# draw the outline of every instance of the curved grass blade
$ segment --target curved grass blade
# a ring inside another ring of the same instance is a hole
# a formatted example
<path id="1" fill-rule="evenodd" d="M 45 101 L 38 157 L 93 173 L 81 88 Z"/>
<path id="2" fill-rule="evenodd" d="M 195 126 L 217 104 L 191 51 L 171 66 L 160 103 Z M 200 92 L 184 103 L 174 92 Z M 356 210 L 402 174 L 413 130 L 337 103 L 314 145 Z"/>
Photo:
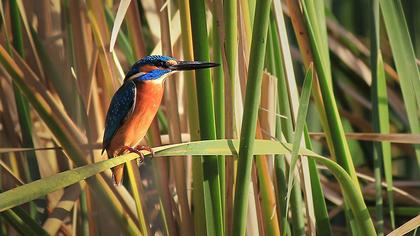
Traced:
<path id="1" fill-rule="evenodd" d="M 39 180 L 21 186 L 0 194 L 0 212 L 21 204 L 49 193 L 78 182 L 97 173 L 101 172 L 117 165 L 138 158 L 133 154 L 131 155 L 126 155 L 121 158 L 113 158 L 109 160 L 96 163 L 92 165 L 87 165 L 67 171 Z M 236 155 L 238 150 L 239 142 L 235 140 L 215 140 L 213 141 L 201 141 L 182 144 L 176 144 L 163 146 L 154 148 L 154 157 L 167 156 L 205 155 L 203 154 L 214 155 Z M 290 149 L 290 145 L 284 144 L 273 146 L 274 141 L 260 140 L 256 142 L 255 155 L 263 154 L 288 153 L 288 149 Z M 302 150 L 301 154 L 306 155 L 315 155 L 312 151 Z M 25 194 L 20 191 L 26 192 Z M 269 150 L 268 152 L 264 150 Z"/>
<path id="2" fill-rule="evenodd" d="M 110 49 L 109 47 L 110 52 L 112 52 L 114 48 L 115 43 L 118 35 L 119 30 L 123 21 L 131 0 L 121 0 L 118 8 L 117 15 L 116 15 L 112 31 L 111 35 L 110 44 Z"/>
<path id="3" fill-rule="evenodd" d="M 314 13 L 313 11 L 309 12 L 313 8 L 308 8 L 306 3 L 302 2 L 304 16 L 306 20 L 309 39 L 312 46 L 315 66 L 317 72 L 326 113 L 327 120 L 331 130 L 331 135 L 336 138 L 332 138 L 336 158 L 338 163 L 344 167 L 353 178 L 355 186 L 360 189 L 355 170 L 348 145 L 344 135 L 344 130 L 338 111 L 337 105 L 331 85 L 331 72 L 327 70 L 328 67 L 325 61 L 327 57 L 323 54 L 320 40 L 317 36 L 312 20 L 317 21 L 309 15 Z"/>
<path id="4" fill-rule="evenodd" d="M 407 25 L 404 15 L 401 1 L 389 0 L 380 0 L 379 2 L 385 25 L 396 67 L 400 80 L 400 84 L 404 101 L 404 104 L 407 112 L 411 133 L 420 133 L 420 120 L 418 116 L 418 112 L 420 107 L 420 76 L 418 68 L 416 64 L 416 60 Z M 416 152 L 418 166 L 420 169 L 420 145 L 414 145 Z"/>
<path id="5" fill-rule="evenodd" d="M 314 206 L 314 212 L 316 219 L 316 231 L 318 235 L 330 236 L 332 235 L 332 231 L 330 223 L 326 201 L 321 184 L 320 178 L 315 161 L 309 158 L 308 162 L 310 174 L 310 179 L 312 191 L 313 198 L 312 199 Z M 312 142 L 309 136 L 308 131 L 306 126 L 304 132 L 306 146 L 308 149 L 313 150 Z"/>
<path id="6" fill-rule="evenodd" d="M 138 158 L 138 155 L 132 153 L 118 157 L 66 171 L 10 190 L 0 194 L 0 212 L 32 200 L 49 193 L 78 182 L 103 171 L 126 162 Z M 348 203 L 353 212 L 356 221 L 359 225 L 363 235 L 375 235 L 374 227 L 368 211 L 359 190 L 354 188 L 352 181 L 350 177 L 343 168 L 333 161 L 326 158 L 306 149 L 300 149 L 299 155 L 307 156 L 326 166 L 334 175 L 340 184 L 344 195 L 349 199 Z M 209 140 L 207 141 L 202 141 L 170 145 L 154 148 L 155 157 L 170 156 L 203 155 L 237 155 L 239 148 L 239 140 Z M 255 140 L 252 155 L 283 154 L 290 154 L 293 146 L 290 144 L 266 140 Z"/>
<path id="7" fill-rule="evenodd" d="M 119 40 L 118 44 L 126 58 L 129 64 L 133 64 L 134 63 L 136 58 L 135 58 L 134 54 L 133 49 L 126 34 L 122 31 L 120 31 L 119 30 L 117 39 L 119 39 Z M 108 26 L 110 27 L 113 24 L 114 20 L 112 13 L 110 9 L 106 7 L 105 10 L 105 14 Z"/>
<path id="8" fill-rule="evenodd" d="M 299 101 L 299 105 L 297 117 L 297 121 L 293 140 L 293 144 L 291 158 L 290 172 L 288 180 L 288 188 L 286 200 L 286 205 L 285 212 L 287 212 L 289 203 L 290 196 L 293 184 L 293 180 L 298 154 L 303 132 L 307 114 L 309 103 L 311 92 L 313 77 L 313 67 L 311 63 L 306 74 L 304 82 L 302 89 L 302 93 L 301 97 Z"/>
<path id="9" fill-rule="evenodd" d="M 323 43 L 322 42 L 323 40 L 316 26 L 320 23 L 325 24 L 325 20 L 321 17 L 313 17 L 317 14 L 314 9 L 313 2 L 309 1 L 303 1 L 302 4 L 303 16 L 306 22 L 306 29 L 308 33 L 308 38 L 312 49 L 314 62 L 318 77 L 319 86 L 322 96 L 324 110 L 322 111 L 325 112 L 327 124 L 324 128 L 330 129 L 330 138 L 333 148 L 330 148 L 337 161 L 349 174 L 353 180 L 355 188 L 360 191 L 360 185 L 357 178 L 355 169 L 347 140 L 345 138 L 343 125 L 338 111 L 337 102 L 332 88 L 331 75 L 331 70 L 329 70 L 328 55 L 328 50 L 322 47 Z M 352 232 L 356 234 L 362 234 L 359 231 L 359 225 L 355 223 L 348 210 L 348 205 L 346 204 L 346 217 L 348 220 Z M 346 203 L 350 200 L 352 199 L 346 199 Z"/>
<path id="10" fill-rule="evenodd" d="M 278 112 L 285 115 L 288 119 L 281 119 L 277 116 L 276 127 L 276 140 L 291 140 L 293 129 L 293 123 L 289 98 L 289 92 L 294 93 L 297 89 L 294 73 L 285 26 L 282 9 L 281 9 L 280 2 L 273 1 L 273 8 L 276 18 L 276 24 L 271 26 L 271 32 L 274 43 L 275 65 L 275 71 L 278 79 L 277 83 L 278 99 Z M 287 174 L 285 158 L 276 155 L 275 160 L 276 187 L 277 195 L 278 213 L 280 221 L 281 235 L 290 235 L 290 228 L 288 220 L 288 215 L 286 211 L 287 191 Z M 302 222 L 304 222 L 302 214 L 292 214 L 291 223 L 294 228 Z M 292 204 L 292 209 L 298 207 L 294 204 Z M 300 187 L 295 184 L 295 188 Z M 296 88 L 295 90 L 290 88 Z"/>

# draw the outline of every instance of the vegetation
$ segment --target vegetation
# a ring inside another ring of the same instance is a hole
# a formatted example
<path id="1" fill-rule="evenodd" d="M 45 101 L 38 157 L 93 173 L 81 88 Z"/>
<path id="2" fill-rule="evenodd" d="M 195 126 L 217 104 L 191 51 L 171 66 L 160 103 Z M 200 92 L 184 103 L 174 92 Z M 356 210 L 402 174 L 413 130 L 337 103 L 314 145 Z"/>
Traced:
<path id="1" fill-rule="evenodd" d="M 416 1 L 376 0 L 362 1 L 285 0 L 174 0 L 108 1 L 92 0 L 31 1 L 25 0 L 3 0 L 0 6 L 0 235 L 207 235 L 386 235 L 403 235 L 420 227 L 420 130 L 419 19 L 415 14 L 420 8 Z M 121 84 L 124 73 L 136 60 L 150 54 L 163 54 L 186 60 L 216 61 L 222 65 L 218 68 L 177 74 L 165 82 L 165 98 L 144 142 L 154 147 L 154 157 L 145 151 L 146 161 L 138 168 L 135 153 L 109 159 L 100 153 L 105 114 L 113 94 Z M 127 169 L 122 186 L 114 186 L 109 168 L 125 163 Z"/>

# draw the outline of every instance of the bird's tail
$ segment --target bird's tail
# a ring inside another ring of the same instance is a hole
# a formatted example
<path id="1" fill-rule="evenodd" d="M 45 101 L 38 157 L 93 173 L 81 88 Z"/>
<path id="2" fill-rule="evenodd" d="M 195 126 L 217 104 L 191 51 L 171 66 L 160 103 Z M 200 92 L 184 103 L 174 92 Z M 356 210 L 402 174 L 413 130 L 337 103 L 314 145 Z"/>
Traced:
<path id="1" fill-rule="evenodd" d="M 112 168 L 113 176 L 114 183 L 117 185 L 121 185 L 122 177 L 123 179 L 124 164 L 121 164 Z"/>

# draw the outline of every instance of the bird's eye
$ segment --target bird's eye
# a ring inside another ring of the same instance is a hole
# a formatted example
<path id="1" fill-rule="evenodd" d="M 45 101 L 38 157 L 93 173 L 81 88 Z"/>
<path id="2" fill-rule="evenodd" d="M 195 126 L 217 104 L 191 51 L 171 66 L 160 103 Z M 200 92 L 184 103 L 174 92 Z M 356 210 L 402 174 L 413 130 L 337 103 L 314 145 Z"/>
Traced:
<path id="1" fill-rule="evenodd" d="M 168 66 L 167 62 L 163 61 L 159 61 L 157 64 L 158 67 L 168 68 Z"/>

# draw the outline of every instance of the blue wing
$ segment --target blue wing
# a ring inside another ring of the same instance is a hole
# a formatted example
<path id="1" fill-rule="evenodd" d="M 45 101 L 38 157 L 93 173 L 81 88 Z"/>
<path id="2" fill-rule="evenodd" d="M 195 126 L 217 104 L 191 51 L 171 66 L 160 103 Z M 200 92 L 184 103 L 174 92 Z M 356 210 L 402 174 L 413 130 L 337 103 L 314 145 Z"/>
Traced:
<path id="1" fill-rule="evenodd" d="M 102 154 L 110 143 L 112 138 L 115 134 L 118 129 L 122 125 L 126 118 L 128 114 L 129 115 L 133 108 L 135 100 L 136 92 L 136 86 L 134 82 L 130 80 L 130 82 L 123 84 L 117 91 L 114 95 L 111 101 L 106 117 L 105 129 L 103 139 L 103 145 Z"/>

